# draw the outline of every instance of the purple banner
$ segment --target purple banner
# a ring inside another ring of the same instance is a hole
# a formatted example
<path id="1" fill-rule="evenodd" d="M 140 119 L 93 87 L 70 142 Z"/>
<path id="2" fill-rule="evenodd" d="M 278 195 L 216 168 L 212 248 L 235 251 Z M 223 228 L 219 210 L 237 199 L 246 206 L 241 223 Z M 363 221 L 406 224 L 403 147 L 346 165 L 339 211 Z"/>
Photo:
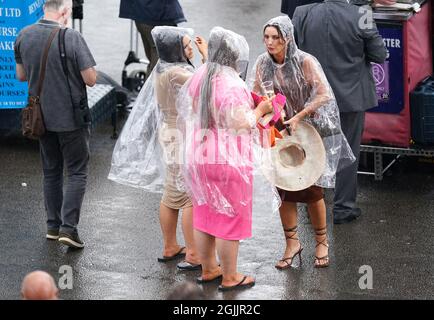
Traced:
<path id="1" fill-rule="evenodd" d="M 369 110 L 369 112 L 375 112 L 396 114 L 401 112 L 404 106 L 404 98 L 403 94 L 404 88 L 404 61 L 403 56 L 404 48 L 402 23 L 394 24 L 377 22 L 378 29 L 383 39 L 385 45 L 389 53 L 387 60 L 382 64 L 378 64 L 372 63 L 372 71 L 375 82 L 378 101 L 378 106 Z"/>

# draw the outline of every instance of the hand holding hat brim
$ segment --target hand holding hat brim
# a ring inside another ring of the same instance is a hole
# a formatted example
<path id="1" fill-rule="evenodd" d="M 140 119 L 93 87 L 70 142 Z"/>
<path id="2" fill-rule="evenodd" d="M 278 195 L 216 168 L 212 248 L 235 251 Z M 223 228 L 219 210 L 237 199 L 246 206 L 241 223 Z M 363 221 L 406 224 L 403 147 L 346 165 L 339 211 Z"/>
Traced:
<path id="1" fill-rule="evenodd" d="M 262 165 L 262 169 L 268 180 L 281 189 L 289 191 L 297 191 L 305 189 L 313 185 L 320 178 L 324 171 L 326 163 L 326 152 L 321 138 L 316 129 L 304 121 L 298 123 L 297 129 L 292 135 L 288 135 L 283 129 L 283 139 L 276 140 L 276 144 L 271 150 L 271 159 L 264 159 Z"/>

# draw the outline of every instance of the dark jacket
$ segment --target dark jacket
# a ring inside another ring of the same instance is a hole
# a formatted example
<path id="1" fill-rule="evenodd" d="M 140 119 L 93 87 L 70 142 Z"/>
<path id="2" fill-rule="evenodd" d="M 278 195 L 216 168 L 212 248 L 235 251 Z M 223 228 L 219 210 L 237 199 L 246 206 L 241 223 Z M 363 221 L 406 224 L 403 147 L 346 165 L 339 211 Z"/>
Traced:
<path id="1" fill-rule="evenodd" d="M 281 12 L 287 14 L 291 19 L 293 15 L 296 7 L 309 4 L 323 2 L 319 0 L 282 0 L 281 3 Z M 358 5 L 366 4 L 369 2 L 366 0 L 353 0 L 349 2 L 351 2 Z"/>
<path id="2" fill-rule="evenodd" d="M 320 1 L 317 0 L 282 0 L 281 3 L 281 12 L 287 14 L 291 19 L 293 15 L 296 7 L 300 6 L 315 3 Z"/>
<path id="3" fill-rule="evenodd" d="M 163 25 L 172 25 L 187 21 L 184 16 L 182 8 L 178 1 L 179 0 L 121 0 L 119 18 L 125 18 L 140 22 L 145 24 L 154 26 Z"/>
<path id="4" fill-rule="evenodd" d="M 374 79 L 372 73 L 371 62 L 380 63 L 385 61 L 387 54 L 387 50 L 374 22 L 369 26 L 359 28 L 359 21 L 366 21 L 362 18 L 367 14 L 359 11 L 359 7 L 349 4 L 344 0 L 325 0 L 324 2 L 298 7 L 294 14 L 293 21 L 297 36 L 298 44 L 300 49 L 313 55 L 318 59 L 327 77 L 336 97 L 340 112 L 359 112 L 377 106 L 377 99 Z"/>

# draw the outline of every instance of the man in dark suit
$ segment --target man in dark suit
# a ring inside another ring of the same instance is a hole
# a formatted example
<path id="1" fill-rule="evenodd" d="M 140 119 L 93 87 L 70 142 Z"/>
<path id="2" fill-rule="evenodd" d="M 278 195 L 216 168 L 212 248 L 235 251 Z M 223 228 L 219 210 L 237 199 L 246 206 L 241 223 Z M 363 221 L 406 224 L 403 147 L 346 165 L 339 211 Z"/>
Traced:
<path id="1" fill-rule="evenodd" d="M 322 1 L 316 0 L 282 0 L 281 3 L 281 12 L 287 14 L 291 19 L 293 15 L 296 7 L 309 4 L 321 2 Z M 385 5 L 390 5 L 396 3 L 396 0 L 374 0 L 375 3 Z M 358 5 L 368 4 L 370 2 L 367 0 L 350 0 L 351 3 Z"/>
<path id="2" fill-rule="evenodd" d="M 364 127 L 365 111 L 378 105 L 376 91 L 370 62 L 383 63 L 387 56 L 387 52 L 382 38 L 379 34 L 374 21 L 366 24 L 360 23 L 366 20 L 366 12 L 344 0 L 326 0 L 323 2 L 297 7 L 294 14 L 293 21 L 298 38 L 298 44 L 300 49 L 313 55 L 318 59 L 328 79 L 336 97 L 340 113 L 342 129 L 357 159 L 355 163 L 337 172 L 333 212 L 335 224 L 350 222 L 361 214 L 361 210 L 356 207 L 357 185 L 357 172 L 361 139 Z"/>

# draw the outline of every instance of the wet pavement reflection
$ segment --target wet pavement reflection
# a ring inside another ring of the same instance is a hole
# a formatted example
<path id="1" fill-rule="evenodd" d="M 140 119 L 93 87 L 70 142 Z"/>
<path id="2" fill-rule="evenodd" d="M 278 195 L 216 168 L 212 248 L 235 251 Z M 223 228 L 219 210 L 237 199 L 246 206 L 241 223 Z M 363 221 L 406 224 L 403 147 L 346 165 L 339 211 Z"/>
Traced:
<path id="1" fill-rule="evenodd" d="M 163 252 L 158 213 L 160 196 L 120 185 L 107 180 L 114 140 L 110 139 L 111 128 L 108 121 L 92 132 L 90 174 L 79 229 L 86 246 L 82 251 L 68 249 L 62 244 L 45 240 L 45 216 L 42 192 L 42 177 L 37 143 L 13 137 L 0 139 L 0 299 L 18 299 L 21 280 L 25 274 L 36 269 L 48 270 L 58 281 L 61 276 L 58 269 L 65 264 L 73 269 L 73 289 L 61 290 L 60 295 L 62 299 L 164 299 L 175 285 L 185 280 L 194 281 L 200 272 L 183 272 L 176 269 L 176 261 L 160 264 L 156 258 Z M 376 182 L 372 177 L 360 176 L 359 204 L 363 215 L 352 223 L 338 226 L 328 225 L 331 266 L 325 269 L 315 269 L 313 265 L 315 245 L 314 235 L 304 207 L 300 207 L 299 222 L 299 237 L 305 249 L 302 254 L 303 265 L 279 272 L 274 266 L 284 251 L 284 237 L 278 214 L 270 212 L 255 213 L 253 220 L 253 238 L 243 241 L 240 246 L 239 271 L 256 276 L 256 286 L 243 292 L 218 293 L 216 284 L 203 285 L 207 299 L 408 299 L 434 299 L 434 251 L 432 236 L 434 228 L 434 164 L 404 159 L 393 167 L 390 175 L 386 175 L 382 182 Z M 181 0 L 189 22 L 184 25 L 194 27 L 198 33 L 206 36 L 213 25 L 220 25 L 246 35 L 251 47 L 251 63 L 263 50 L 261 39 L 261 27 L 270 17 L 279 15 L 280 1 L 243 0 L 237 1 L 207 1 Z M 84 33 L 101 69 L 119 81 L 123 62 L 129 47 L 129 21 L 117 19 L 118 1 L 85 1 Z M 361 289 L 359 285 L 363 272 L 359 273 L 361 266 L 371 266 L 373 274 L 373 289 Z M 333 192 L 326 193 L 329 221 L 333 221 L 329 211 Z"/>

